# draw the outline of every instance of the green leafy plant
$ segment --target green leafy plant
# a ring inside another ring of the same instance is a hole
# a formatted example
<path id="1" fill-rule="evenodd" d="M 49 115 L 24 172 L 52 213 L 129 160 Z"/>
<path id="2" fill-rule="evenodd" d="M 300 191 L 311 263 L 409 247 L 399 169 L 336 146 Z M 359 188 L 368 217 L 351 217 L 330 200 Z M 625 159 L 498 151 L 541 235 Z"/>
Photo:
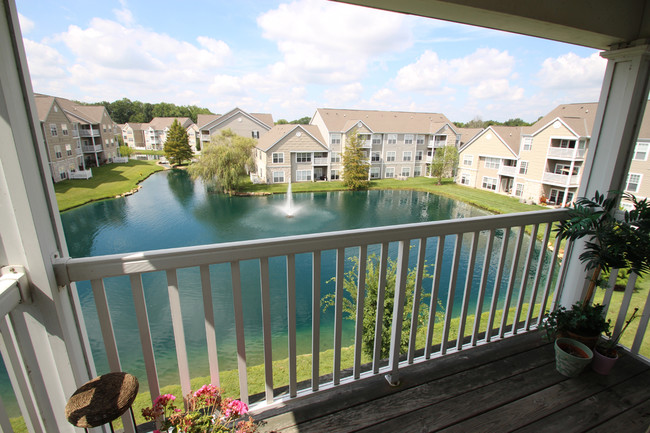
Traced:
<path id="1" fill-rule="evenodd" d="M 582 302 L 577 302 L 569 310 L 565 307 L 561 307 L 547 314 L 543 325 L 548 340 L 553 341 L 560 335 L 570 332 L 586 336 L 596 336 L 602 333 L 608 333 L 610 328 L 610 320 L 604 319 L 604 306 L 600 304 L 583 306 Z"/>
<path id="2" fill-rule="evenodd" d="M 617 353 L 616 351 L 616 347 L 622 335 L 628 327 L 631 322 L 635 319 L 638 311 L 638 306 L 633 311 L 630 317 L 622 328 L 617 334 L 613 334 L 607 330 L 606 334 L 608 338 L 597 345 L 596 349 L 602 354 L 609 357 L 616 357 Z"/>
<path id="3" fill-rule="evenodd" d="M 159 423 L 159 428 L 154 433 L 168 432 L 175 433 L 183 432 L 190 433 L 224 433 L 228 432 L 237 433 L 251 433 L 258 430 L 252 419 L 237 421 L 240 416 L 248 412 L 248 406 L 239 400 L 235 400 L 228 398 L 222 398 L 220 389 L 210 384 L 205 385 L 195 392 L 189 394 L 186 398 L 186 411 L 175 406 L 176 397 L 172 394 L 160 395 L 154 402 L 153 407 L 142 409 L 142 416 L 149 421 L 155 421 Z"/>

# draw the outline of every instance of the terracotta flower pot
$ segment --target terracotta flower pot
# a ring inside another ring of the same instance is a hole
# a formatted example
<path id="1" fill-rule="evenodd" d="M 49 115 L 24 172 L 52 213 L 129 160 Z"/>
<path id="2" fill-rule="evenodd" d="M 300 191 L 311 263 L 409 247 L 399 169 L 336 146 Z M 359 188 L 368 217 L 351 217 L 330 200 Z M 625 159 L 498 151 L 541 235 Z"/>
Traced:
<path id="1" fill-rule="evenodd" d="M 572 339 L 566 338 L 558 338 L 555 342 L 556 368 L 559 373 L 568 377 L 574 377 L 581 373 L 586 366 L 592 361 L 593 353 L 591 349 L 582 343 Z"/>
<path id="2" fill-rule="evenodd" d="M 594 350 L 594 355 L 592 365 L 592 369 L 598 373 L 604 375 L 608 375 L 615 364 L 619 357 L 617 352 L 614 351 L 616 357 L 607 356 L 601 353 L 597 350 Z"/>

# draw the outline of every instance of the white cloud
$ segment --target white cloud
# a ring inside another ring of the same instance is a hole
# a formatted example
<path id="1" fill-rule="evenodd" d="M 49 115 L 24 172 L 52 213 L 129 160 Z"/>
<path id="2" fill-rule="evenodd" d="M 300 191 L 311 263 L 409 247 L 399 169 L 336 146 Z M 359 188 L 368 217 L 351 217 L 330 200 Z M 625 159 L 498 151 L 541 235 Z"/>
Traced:
<path id="1" fill-rule="evenodd" d="M 27 39 L 23 39 L 24 44 L 31 76 L 34 79 L 41 79 L 45 78 L 52 79 L 61 78 L 66 76 L 65 67 L 66 63 L 64 58 L 56 49 L 45 44 L 40 43 Z"/>
<path id="2" fill-rule="evenodd" d="M 594 53 L 588 57 L 584 58 L 571 52 L 556 58 L 548 58 L 543 62 L 541 70 L 537 73 L 538 85 L 543 88 L 550 89 L 565 89 L 570 90 L 578 88 L 595 88 L 600 89 L 604 75 L 606 64 L 606 60 L 601 57 L 598 53 Z"/>
<path id="3" fill-rule="evenodd" d="M 33 30 L 35 26 L 35 23 L 31 20 L 23 15 L 19 13 L 18 12 L 19 21 L 22 34 L 27 34 Z"/>
<path id="4" fill-rule="evenodd" d="M 368 63 L 376 60 L 386 54 L 406 50 L 412 43 L 412 33 L 404 16 L 392 13 L 332 2 L 326 2 L 315 0 L 298 0 L 289 4 L 285 3 L 259 17 L 257 21 L 263 32 L 264 37 L 275 42 L 283 57 L 283 66 L 288 75 L 288 79 L 309 81 L 315 83 L 342 83 L 357 80 L 366 72 Z"/>
<path id="5" fill-rule="evenodd" d="M 507 79 L 495 79 L 491 80 L 483 80 L 476 86 L 469 88 L 468 93 L 471 97 L 479 99 L 484 99 L 507 100 L 512 101 L 522 99 L 524 95 L 524 89 L 519 87 L 511 87 Z"/>
<path id="6" fill-rule="evenodd" d="M 329 107 L 344 106 L 351 102 L 359 101 L 363 92 L 363 85 L 359 81 L 342 86 L 333 88 L 328 88 L 323 94 L 327 102 L 325 105 Z"/>

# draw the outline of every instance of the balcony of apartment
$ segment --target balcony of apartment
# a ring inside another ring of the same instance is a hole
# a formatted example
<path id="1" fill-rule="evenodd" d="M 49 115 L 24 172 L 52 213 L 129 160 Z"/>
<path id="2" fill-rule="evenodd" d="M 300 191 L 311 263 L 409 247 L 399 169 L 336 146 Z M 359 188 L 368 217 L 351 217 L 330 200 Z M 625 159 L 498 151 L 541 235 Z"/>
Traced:
<path id="1" fill-rule="evenodd" d="M 548 150 L 548 157 L 551 158 L 574 160 L 579 160 L 584 159 L 586 152 L 586 148 L 572 148 L 554 147 L 550 146 Z"/>
<path id="2" fill-rule="evenodd" d="M 100 135 L 100 131 L 95 129 L 87 129 L 84 128 L 80 129 L 79 134 L 82 137 L 99 137 Z"/>
<path id="3" fill-rule="evenodd" d="M 575 187 L 579 185 L 580 181 L 580 175 L 575 175 L 561 174 L 550 172 L 543 172 L 542 182 L 544 183 L 557 186 L 570 187 Z"/>
<path id="4" fill-rule="evenodd" d="M 507 166 L 502 164 L 501 163 L 498 171 L 498 175 L 501 176 L 515 177 L 517 171 L 517 167 L 515 166 Z"/>
<path id="5" fill-rule="evenodd" d="M 82 147 L 83 153 L 93 153 L 102 152 L 104 147 L 100 144 L 96 144 L 94 145 L 83 145 Z"/>

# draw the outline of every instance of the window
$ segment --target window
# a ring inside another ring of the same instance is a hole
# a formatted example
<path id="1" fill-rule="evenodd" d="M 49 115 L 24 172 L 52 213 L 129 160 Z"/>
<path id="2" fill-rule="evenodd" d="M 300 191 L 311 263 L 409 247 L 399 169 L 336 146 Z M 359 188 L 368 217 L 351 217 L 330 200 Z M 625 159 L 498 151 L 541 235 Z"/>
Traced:
<path id="1" fill-rule="evenodd" d="M 401 176 L 406 177 L 410 177 L 410 173 L 411 173 L 410 167 L 402 167 L 401 174 Z"/>
<path id="2" fill-rule="evenodd" d="M 59 173 L 60 179 L 67 179 L 67 173 L 65 169 L 66 168 L 61 167 L 60 169 L 59 167 Z"/>
<path id="3" fill-rule="evenodd" d="M 102 124 L 103 130 L 103 132 L 106 132 L 107 129 L 106 124 Z"/>
<path id="4" fill-rule="evenodd" d="M 388 134 L 387 140 L 387 144 L 396 144 L 397 142 L 397 134 Z"/>
<path id="5" fill-rule="evenodd" d="M 386 154 L 386 161 L 391 162 L 391 161 L 395 161 L 396 156 L 396 152 L 394 151 L 388 151 Z"/>
<path id="6" fill-rule="evenodd" d="M 372 144 L 375 145 L 380 145 L 382 140 L 382 138 L 381 134 L 373 134 L 372 137 Z"/>
<path id="7" fill-rule="evenodd" d="M 461 177 L 460 183 L 463 185 L 470 185 L 471 180 L 471 176 L 468 174 L 462 174 Z"/>
<path id="8" fill-rule="evenodd" d="M 339 152 L 332 152 L 331 155 L 331 162 L 340 162 L 341 160 L 341 156 Z"/>
<path id="9" fill-rule="evenodd" d="M 304 163 L 311 162 L 312 158 L 312 154 L 311 153 L 303 152 L 300 152 L 296 153 L 296 162 L 299 163 Z"/>
<path id="10" fill-rule="evenodd" d="M 403 154 L 403 161 L 411 161 L 412 157 L 412 152 L 410 151 L 404 151 Z"/>
<path id="11" fill-rule="evenodd" d="M 524 188 L 524 184 L 518 183 L 516 185 L 515 196 L 520 197 L 524 196 L 523 195 Z"/>
<path id="12" fill-rule="evenodd" d="M 65 147 L 67 156 L 72 156 L 72 148 L 70 144 L 66 144 Z"/>
<path id="13" fill-rule="evenodd" d="M 464 155 L 463 158 L 463 165 L 466 166 L 472 166 L 473 162 L 473 155 Z"/>
<path id="14" fill-rule="evenodd" d="M 362 133 L 357 135 L 361 146 L 367 146 L 371 144 L 371 135 L 369 134 Z"/>
<path id="15" fill-rule="evenodd" d="M 332 169 L 330 179 L 332 180 L 336 180 L 340 179 L 340 177 L 339 170 L 335 169 Z"/>
<path id="16" fill-rule="evenodd" d="M 526 161 L 520 161 L 519 166 L 519 174 L 524 175 L 528 174 L 527 173 L 528 167 L 528 162 Z"/>
<path id="17" fill-rule="evenodd" d="M 283 183 L 285 182 L 285 178 L 284 173 L 283 171 L 273 171 L 272 173 L 273 179 L 273 183 Z"/>
<path id="18" fill-rule="evenodd" d="M 425 139 L 424 135 L 417 135 L 416 138 L 416 144 L 419 145 L 424 145 L 425 141 Z"/>
<path id="19" fill-rule="evenodd" d="M 423 159 L 423 151 L 419 150 L 420 151 L 416 151 L 415 160 L 418 161 L 422 161 Z"/>
<path id="20" fill-rule="evenodd" d="M 641 181 L 642 176 L 643 175 L 639 174 L 630 173 L 628 176 L 627 182 L 625 190 L 629 192 L 635 193 L 638 192 Z"/>
<path id="21" fill-rule="evenodd" d="M 58 158 L 62 158 L 62 154 L 61 147 L 60 145 L 55 145 L 54 147 L 55 157 Z"/>
<path id="22" fill-rule="evenodd" d="M 446 145 L 447 141 L 447 136 L 445 135 L 436 135 L 434 138 L 434 147 L 443 147 Z"/>
<path id="23" fill-rule="evenodd" d="M 414 169 L 413 175 L 414 177 L 421 176 L 422 174 L 422 167 L 420 166 L 415 166 Z"/>
<path id="24" fill-rule="evenodd" d="M 296 173 L 296 181 L 310 181 L 311 179 L 312 174 L 311 170 L 297 170 Z"/>
<path id="25" fill-rule="evenodd" d="M 404 144 L 413 144 L 414 136 L 413 134 L 406 134 L 404 137 Z"/>
<path id="26" fill-rule="evenodd" d="M 487 177 L 483 177 L 482 182 L 482 187 L 489 190 L 496 191 L 497 182 L 496 178 Z"/>
<path id="27" fill-rule="evenodd" d="M 62 135 L 64 136 L 68 136 L 68 132 L 67 125 L 65 124 L 61 124 Z"/>
<path id="28" fill-rule="evenodd" d="M 497 158 L 485 157 L 485 168 L 499 169 L 500 165 L 500 158 Z"/>
<path id="29" fill-rule="evenodd" d="M 372 152 L 371 155 L 371 162 L 379 162 L 380 160 L 381 153 L 379 152 Z"/>
<path id="30" fill-rule="evenodd" d="M 58 134 L 57 128 L 56 124 L 50 124 L 50 130 L 51 136 L 57 136 Z"/>
<path id="31" fill-rule="evenodd" d="M 370 179 L 379 179 L 380 177 L 380 171 L 379 167 L 371 167 L 370 170 Z"/>
<path id="32" fill-rule="evenodd" d="M 556 164 L 554 173 L 563 175 L 567 176 L 570 174 L 571 170 L 571 166 L 567 164 Z M 579 172 L 579 167 L 575 166 L 574 165 L 572 175 L 577 175 Z"/>
<path id="33" fill-rule="evenodd" d="M 575 148 L 576 142 L 576 140 L 564 139 L 552 139 L 551 142 L 551 147 L 566 148 L 571 148 L 571 149 Z"/>
<path id="34" fill-rule="evenodd" d="M 551 189 L 549 198 L 549 202 L 553 204 L 561 205 L 565 203 L 569 203 L 573 201 L 573 192 L 568 192 L 566 196 L 566 202 L 565 199 L 565 194 L 564 190 Z"/>
<path id="35" fill-rule="evenodd" d="M 257 139 L 259 139 L 260 135 L 259 131 L 258 130 L 254 130 L 250 133 L 252 134 L 252 138 Z"/>
<path id="36" fill-rule="evenodd" d="M 385 169 L 385 178 L 393 178 L 394 176 L 394 167 L 389 167 Z"/>
<path id="37" fill-rule="evenodd" d="M 532 144 L 533 138 L 531 137 L 524 137 L 523 140 L 523 149 L 524 151 L 528 151 L 532 150 Z"/>
<path id="38" fill-rule="evenodd" d="M 634 153 L 634 160 L 646 161 L 647 160 L 648 152 L 650 145 L 650 143 L 637 143 Z"/>
<path id="39" fill-rule="evenodd" d="M 332 133 L 330 136 L 330 144 L 335 145 L 341 144 L 341 134 L 339 133 Z"/>
<path id="40" fill-rule="evenodd" d="M 276 153 L 272 153 L 272 162 L 275 163 L 284 163 L 284 153 L 282 152 L 274 152 Z"/>

